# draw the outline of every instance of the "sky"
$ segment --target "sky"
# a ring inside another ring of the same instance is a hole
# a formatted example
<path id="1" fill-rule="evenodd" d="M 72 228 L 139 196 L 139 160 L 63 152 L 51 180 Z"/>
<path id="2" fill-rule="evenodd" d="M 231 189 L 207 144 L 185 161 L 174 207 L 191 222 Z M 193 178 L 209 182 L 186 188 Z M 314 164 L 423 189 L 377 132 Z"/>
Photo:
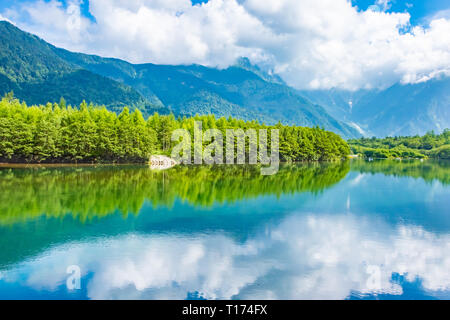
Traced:
<path id="1" fill-rule="evenodd" d="M 1 0 L 0 5 L 0 19 L 10 21 L 23 30 L 30 32 L 57 46 L 73 51 L 123 59 L 133 63 L 184 64 L 200 64 L 213 67 L 225 68 L 233 64 L 240 57 L 248 57 L 251 62 L 271 72 L 277 73 L 290 85 L 299 89 L 324 89 L 337 88 L 349 90 L 385 88 L 396 83 L 417 83 L 450 75 L 450 1 L 446 0 L 213 0 L 205 1 L 169 0 Z"/>

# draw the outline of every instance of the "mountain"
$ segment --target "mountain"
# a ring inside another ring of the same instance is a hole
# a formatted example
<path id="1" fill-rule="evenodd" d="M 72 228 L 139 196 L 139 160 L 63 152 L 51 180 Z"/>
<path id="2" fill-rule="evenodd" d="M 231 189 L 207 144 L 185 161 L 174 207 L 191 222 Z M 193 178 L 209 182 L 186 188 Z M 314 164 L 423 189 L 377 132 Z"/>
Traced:
<path id="1" fill-rule="evenodd" d="M 139 91 L 143 96 L 154 104 L 167 107 L 177 115 L 213 114 L 226 117 L 231 116 L 248 120 L 256 119 L 267 124 L 274 124 L 279 121 L 285 124 L 308 126 L 321 126 L 347 137 L 359 136 L 358 132 L 350 126 L 331 117 L 320 105 L 314 104 L 300 95 L 292 88 L 286 86 L 280 78 L 275 75 L 270 75 L 249 63 L 248 59 L 240 59 L 235 65 L 225 69 L 210 68 L 199 65 L 180 65 L 176 66 L 148 64 L 131 64 L 121 60 L 70 52 L 66 50 L 55 48 L 55 52 L 58 56 L 74 65 L 127 84 Z"/>
<path id="2" fill-rule="evenodd" d="M 429 131 L 433 130 L 440 133 L 445 129 L 450 127 L 450 78 L 430 80 L 422 83 L 405 85 L 397 84 L 387 89 L 368 96 L 355 106 L 351 117 L 362 126 L 370 129 L 376 136 L 417 135 L 422 135 Z"/>
<path id="3" fill-rule="evenodd" d="M 83 100 L 106 105 L 109 109 L 119 112 L 124 105 L 132 105 L 142 109 L 147 114 L 156 111 L 163 113 L 172 112 L 177 116 L 201 114 L 213 114 L 217 116 L 231 116 L 248 120 L 258 120 L 267 124 L 274 124 L 280 121 L 285 124 L 305 126 L 319 126 L 347 137 L 360 136 L 356 129 L 329 115 L 323 107 L 310 101 L 288 86 L 278 76 L 265 72 L 252 64 L 245 58 L 238 60 L 235 65 L 225 69 L 210 68 L 198 65 L 183 65 L 179 66 L 146 64 L 132 64 L 122 60 L 77 53 L 54 47 L 35 36 L 24 32 L 7 22 L 0 21 L 0 94 L 13 90 L 17 97 L 31 104 L 36 104 L 59 100 L 63 96 L 69 104 L 78 104 Z"/>
<path id="4" fill-rule="evenodd" d="M 354 92 L 336 89 L 328 90 L 298 91 L 286 85 L 281 78 L 252 65 L 247 58 L 240 58 L 234 66 L 224 69 L 210 68 L 198 65 L 178 65 L 132 64 L 122 60 L 72 52 L 53 46 L 33 35 L 22 31 L 6 21 L 0 21 L 0 95 L 13 90 L 18 98 L 30 104 L 41 104 L 50 101 L 57 102 L 63 96 L 69 104 L 77 105 L 83 100 L 103 105 L 117 113 L 126 105 L 139 108 L 146 116 L 156 111 L 165 114 L 172 112 L 177 116 L 201 114 L 213 114 L 217 116 L 231 116 L 248 120 L 258 120 L 270 125 L 280 121 L 285 124 L 308 126 L 320 126 L 337 133 L 347 138 L 363 135 L 369 136 L 422 135 L 431 130 L 439 132 L 450 126 L 450 78 L 437 79 L 417 84 L 396 84 L 384 90 L 360 90 Z"/>
<path id="5" fill-rule="evenodd" d="M 303 91 L 299 93 L 320 104 L 334 117 L 342 121 L 346 121 L 361 129 L 365 135 L 382 137 L 387 136 L 414 135 L 422 135 L 432 130 L 439 133 L 450 126 L 450 78 L 435 79 L 416 84 L 402 84 L 398 83 L 384 90 L 363 90 L 352 92 L 341 90 L 329 90 Z"/>
<path id="6" fill-rule="evenodd" d="M 3 94 L 13 90 L 16 97 L 30 104 L 43 104 L 47 102 L 58 102 L 62 96 L 69 104 L 78 105 L 84 100 L 105 106 L 109 109 L 118 112 L 126 105 L 139 108 L 145 113 L 149 114 L 158 109 L 156 105 L 153 105 L 142 96 L 138 91 L 127 85 L 79 67 L 63 59 L 56 54 L 56 48 L 35 36 L 22 31 L 6 21 L 0 21 L 0 93 Z"/>

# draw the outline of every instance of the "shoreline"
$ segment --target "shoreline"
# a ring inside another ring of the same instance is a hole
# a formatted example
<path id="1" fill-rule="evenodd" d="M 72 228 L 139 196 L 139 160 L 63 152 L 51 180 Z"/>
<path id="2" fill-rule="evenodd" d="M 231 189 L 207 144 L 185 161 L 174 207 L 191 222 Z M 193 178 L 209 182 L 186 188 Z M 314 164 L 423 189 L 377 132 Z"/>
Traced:
<path id="1" fill-rule="evenodd" d="M 31 163 L 7 162 L 0 162 L 0 168 L 17 168 L 40 167 L 44 168 L 61 167 L 61 168 L 68 167 L 87 167 L 110 166 L 128 166 L 132 165 L 139 166 L 150 166 L 150 162 L 110 162 L 94 163 L 80 162 L 76 163 L 64 162 L 57 162 L 37 163 L 29 162 Z M 445 159 L 437 159 L 433 158 L 421 159 L 407 158 L 399 160 L 400 159 L 386 159 L 380 158 L 371 160 L 359 157 L 357 158 L 352 158 L 330 161 L 300 161 L 292 162 L 280 161 L 280 164 L 284 165 L 288 164 L 311 163 L 331 163 L 335 162 L 356 161 L 362 161 L 366 162 L 377 161 L 416 161 L 421 162 L 429 160 L 447 160 Z M 228 165 L 225 163 L 223 164 L 213 164 L 216 165 Z M 242 165 L 251 165 L 247 163 Z M 242 164 L 232 164 L 235 165 L 240 165 Z M 183 163 L 178 165 L 184 165 Z M 260 165 L 259 163 L 254 165 Z M 200 164 L 203 165 L 208 165 L 206 164 Z"/>
<path id="2" fill-rule="evenodd" d="M 49 167 L 47 168 L 54 167 L 85 167 L 108 166 L 117 166 L 138 165 L 148 165 L 144 162 L 140 163 L 135 163 L 131 162 L 125 163 L 73 163 L 8 163 L 0 162 L 0 168 L 16 168 L 39 167 L 44 167 L 42 168 Z"/>

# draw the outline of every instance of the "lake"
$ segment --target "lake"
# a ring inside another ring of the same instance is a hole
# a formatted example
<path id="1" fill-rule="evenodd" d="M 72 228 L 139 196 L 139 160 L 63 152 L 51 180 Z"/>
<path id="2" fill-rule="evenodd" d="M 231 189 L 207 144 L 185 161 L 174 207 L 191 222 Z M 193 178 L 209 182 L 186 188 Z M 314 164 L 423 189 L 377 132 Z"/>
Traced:
<path id="1" fill-rule="evenodd" d="M 152 171 L 146 166 L 127 165 L 115 166 L 0 167 L 0 299 L 450 299 L 450 161 L 352 161 L 337 163 L 283 165 L 275 176 L 261 176 L 258 166 L 180 166 L 164 171 Z"/>

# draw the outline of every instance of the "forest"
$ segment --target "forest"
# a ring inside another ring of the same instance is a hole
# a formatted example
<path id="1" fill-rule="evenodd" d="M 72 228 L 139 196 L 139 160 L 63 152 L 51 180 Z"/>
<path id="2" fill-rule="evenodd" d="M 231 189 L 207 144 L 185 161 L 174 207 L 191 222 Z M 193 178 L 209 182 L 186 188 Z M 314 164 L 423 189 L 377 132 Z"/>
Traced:
<path id="1" fill-rule="evenodd" d="M 348 144 L 338 135 L 317 127 L 313 128 L 292 126 L 285 126 L 280 123 L 270 126 L 262 124 L 257 121 L 247 121 L 223 117 L 216 119 L 214 115 L 209 115 L 175 118 L 174 114 L 166 115 L 153 114 L 146 119 L 138 109 L 131 110 L 126 106 L 120 114 L 109 111 L 103 106 L 98 106 L 84 102 L 80 106 L 74 107 L 67 105 L 63 97 L 59 103 L 28 107 L 25 103 L 14 98 L 13 93 L 8 93 L 0 102 L 0 162 L 43 163 L 47 162 L 60 163 L 85 162 L 100 163 L 131 162 L 141 163 L 147 162 L 152 154 L 170 154 L 172 149 L 179 142 L 171 140 L 173 129 L 184 128 L 193 133 L 195 121 L 202 121 L 202 129 L 219 129 L 224 134 L 227 129 L 268 129 L 279 129 L 279 139 L 280 160 L 285 162 L 304 161 L 327 161 L 345 158 L 351 152 Z"/>
<path id="2" fill-rule="evenodd" d="M 429 132 L 423 136 L 399 137 L 373 138 L 364 138 L 348 140 L 351 150 L 353 154 L 358 154 L 365 158 L 383 159 L 392 158 L 416 158 L 421 159 L 425 158 L 446 159 L 450 159 L 450 129 L 446 129 L 440 134 L 436 134 L 433 132 Z"/>

